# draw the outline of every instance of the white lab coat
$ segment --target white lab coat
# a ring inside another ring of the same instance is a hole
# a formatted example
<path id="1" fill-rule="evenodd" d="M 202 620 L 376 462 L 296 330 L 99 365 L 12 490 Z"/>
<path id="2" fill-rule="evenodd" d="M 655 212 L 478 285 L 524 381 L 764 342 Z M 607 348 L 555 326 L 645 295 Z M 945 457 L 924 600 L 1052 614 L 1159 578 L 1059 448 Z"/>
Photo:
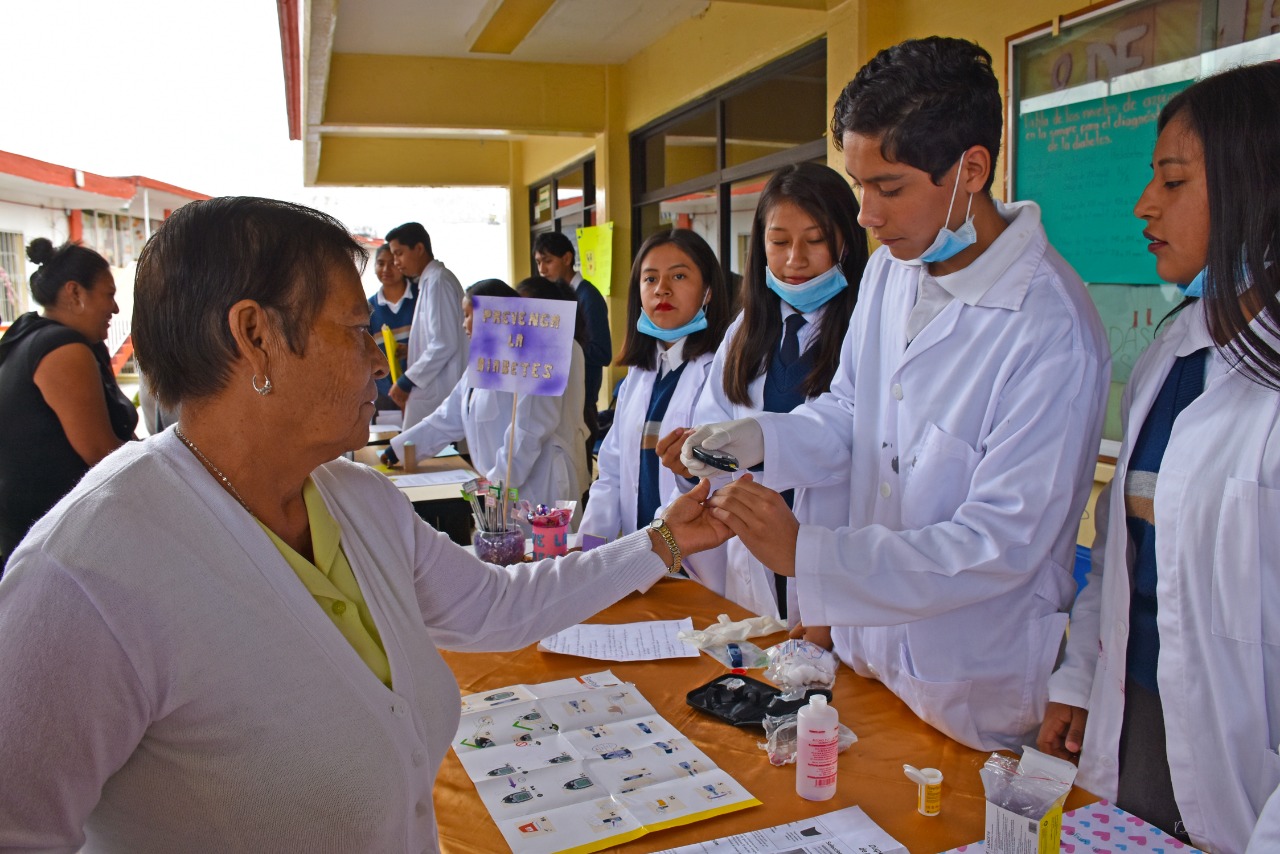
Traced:
<path id="1" fill-rule="evenodd" d="M 632 368 L 623 381 L 618 394 L 613 423 L 601 446 L 597 461 L 599 476 L 592 486 L 579 531 L 612 540 L 636 530 L 640 451 L 641 439 L 657 371 Z M 703 387 L 713 356 L 708 353 L 686 362 L 663 419 L 660 436 L 691 424 L 693 408 Z M 680 491 L 674 474 L 667 468 L 659 466 L 659 495 L 674 497 Z"/>
<path id="2" fill-rule="evenodd" d="M 756 614 L 778 617 L 775 575 L 754 557 L 736 537 L 719 547 L 685 559 L 691 570 L 704 585 Z M 750 405 L 737 404 L 729 400 L 724 390 L 724 369 L 730 344 L 741 326 L 742 319 L 740 315 L 730 326 L 711 366 L 704 391 L 695 410 L 694 424 L 705 424 L 756 416 L 763 411 L 764 372 L 748 385 Z M 848 489 L 842 484 L 796 490 L 792 509 L 802 523 L 834 528 L 848 522 Z M 807 324 L 801 328 L 799 335 L 802 353 L 815 344 L 824 308 L 805 314 Z M 763 472 L 752 473 L 756 481 L 772 488 L 771 474 L 773 467 L 770 460 L 766 459 Z M 788 616 L 793 625 L 801 617 L 793 591 L 789 591 Z M 712 484 L 717 487 L 728 481 L 728 477 L 715 479 Z M 792 312 L 786 307 L 784 317 Z"/>
<path id="3" fill-rule="evenodd" d="M 1078 525 L 1090 489 L 1109 384 L 1109 348 L 1099 317 L 1078 276 L 1047 242 L 1035 204 L 997 205 L 1009 226 L 965 271 L 966 282 L 991 282 L 981 295 L 952 300 L 907 344 L 905 327 L 924 268 L 896 262 L 883 247 L 870 258 L 831 392 L 787 415 L 760 415 L 766 455 L 783 487 L 847 483 L 851 508 L 848 526 L 836 530 L 803 524 L 795 555 L 799 601 L 805 622 L 832 626 L 836 651 L 855 671 L 881 680 L 921 718 L 958 741 L 976 749 L 1018 748 L 1031 742 L 1044 712 L 1048 678 L 1059 650 L 1074 589 L 1071 574 Z"/>
<path id="4" fill-rule="evenodd" d="M 519 489 L 519 496 L 534 504 L 579 499 L 589 478 L 584 449 L 588 434 L 583 418 L 584 388 L 584 363 L 581 347 L 574 341 L 569 376 L 563 396 L 520 395 L 516 407 L 516 432 L 512 445 L 512 392 L 470 388 L 465 373 L 439 407 L 429 416 L 391 440 L 392 449 L 403 459 L 404 442 L 413 441 L 419 456 L 432 456 L 451 442 L 465 438 L 474 465 L 489 482 L 507 482 L 508 447 L 511 451 L 510 485 Z"/>
<path id="5" fill-rule="evenodd" d="M 408 343 L 406 375 L 414 384 L 404 410 L 404 424 L 413 425 L 431 415 L 448 395 L 465 371 L 468 343 L 463 326 L 462 299 L 464 294 L 457 277 L 437 259 L 432 259 L 418 279 L 417 290 L 418 295 Z"/>
<path id="6" fill-rule="evenodd" d="M 1214 351 L 1207 365 L 1205 390 L 1175 420 L 1157 482 L 1154 502 L 1158 572 L 1159 684 L 1167 735 L 1167 749 L 1175 799 L 1193 844 L 1210 851 L 1244 852 L 1264 806 L 1280 784 L 1280 482 L 1280 394 L 1249 380 Z M 1089 709 L 1077 784 L 1106 798 L 1116 797 L 1129 623 L 1131 573 L 1123 491 L 1132 445 L 1176 357 L 1212 344 L 1201 303 L 1184 309 L 1140 357 L 1123 397 L 1124 437 L 1113 483 L 1098 499 L 1096 540 L 1089 582 L 1074 607 L 1066 658 L 1051 680 L 1050 699 Z M 1279 803 L 1258 834 L 1280 838 Z"/>

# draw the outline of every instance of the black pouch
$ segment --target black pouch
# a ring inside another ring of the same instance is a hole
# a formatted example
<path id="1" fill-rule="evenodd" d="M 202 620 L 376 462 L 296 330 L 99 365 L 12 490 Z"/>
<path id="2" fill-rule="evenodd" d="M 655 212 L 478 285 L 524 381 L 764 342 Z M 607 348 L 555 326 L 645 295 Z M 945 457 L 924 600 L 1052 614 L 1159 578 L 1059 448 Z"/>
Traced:
<path id="1" fill-rule="evenodd" d="M 824 689 L 810 690 L 804 698 L 793 700 L 782 700 L 780 689 L 748 676 L 733 674 L 728 674 L 717 678 L 689 692 L 685 697 L 690 706 L 738 727 L 763 727 L 762 721 L 766 715 L 777 716 L 792 713 L 808 703 L 808 698 L 816 694 L 821 694 L 831 699 L 831 692 Z"/>

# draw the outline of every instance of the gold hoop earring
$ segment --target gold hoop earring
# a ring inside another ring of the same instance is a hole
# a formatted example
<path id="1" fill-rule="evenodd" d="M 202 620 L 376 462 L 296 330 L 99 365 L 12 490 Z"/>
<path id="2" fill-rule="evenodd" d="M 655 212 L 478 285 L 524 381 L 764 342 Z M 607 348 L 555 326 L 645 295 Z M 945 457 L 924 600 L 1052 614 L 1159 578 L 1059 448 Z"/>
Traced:
<path id="1" fill-rule="evenodd" d="M 272 392 L 273 386 L 269 376 L 264 374 L 264 381 L 261 387 L 258 385 L 256 372 L 251 379 L 251 383 L 255 391 L 261 396 L 266 396 Z"/>

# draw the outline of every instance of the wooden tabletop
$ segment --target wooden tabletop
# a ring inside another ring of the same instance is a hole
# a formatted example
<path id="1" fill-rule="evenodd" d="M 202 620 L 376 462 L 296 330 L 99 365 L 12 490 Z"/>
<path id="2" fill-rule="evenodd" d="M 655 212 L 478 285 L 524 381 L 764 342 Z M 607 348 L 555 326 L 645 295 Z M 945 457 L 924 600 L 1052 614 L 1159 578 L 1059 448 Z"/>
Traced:
<path id="1" fill-rule="evenodd" d="M 607 670 L 634 684 L 662 715 L 764 804 L 760 806 L 650 834 L 610 850 L 640 854 L 768 827 L 855 805 L 912 852 L 939 852 L 983 837 L 985 801 L 978 771 L 990 755 L 959 744 L 921 721 L 881 683 L 858 676 L 841 665 L 832 700 L 842 722 L 856 733 L 859 741 L 840 757 L 838 792 L 832 800 L 816 804 L 794 794 L 794 766 L 773 767 L 757 744 L 763 740 L 763 731 L 738 729 L 692 709 L 685 701 L 686 693 L 726 673 L 725 668 L 709 657 L 645 662 L 607 662 L 542 652 L 531 646 L 512 654 L 444 653 L 464 695 L 517 683 L 531 684 Z M 444 762 L 434 791 L 441 846 L 445 854 L 491 854 L 509 849 L 452 752 Z M 589 622 L 619 623 L 692 617 L 695 628 L 703 628 L 725 612 L 734 620 L 752 615 L 693 581 L 663 580 L 645 594 L 634 594 L 602 612 Z M 916 812 L 916 786 L 903 775 L 902 764 L 937 768 L 944 774 L 941 815 L 926 818 Z M 1067 800 L 1067 810 L 1098 800 L 1089 792 L 1075 788 Z M 782 634 L 752 641 L 765 649 L 785 638 Z"/>
<path id="2" fill-rule="evenodd" d="M 461 482 L 439 485 L 413 486 L 399 486 L 401 491 L 413 503 L 432 501 L 453 500 L 462 501 Z M 471 477 L 479 476 L 460 455 L 454 454 L 449 456 L 424 458 L 418 461 L 418 472 L 439 472 L 456 470 L 467 471 Z M 379 467 L 379 454 L 386 450 L 386 445 L 370 445 L 355 452 L 354 457 L 356 461 L 375 467 Z M 384 472 L 390 476 L 404 474 L 403 468 L 397 467 Z"/>

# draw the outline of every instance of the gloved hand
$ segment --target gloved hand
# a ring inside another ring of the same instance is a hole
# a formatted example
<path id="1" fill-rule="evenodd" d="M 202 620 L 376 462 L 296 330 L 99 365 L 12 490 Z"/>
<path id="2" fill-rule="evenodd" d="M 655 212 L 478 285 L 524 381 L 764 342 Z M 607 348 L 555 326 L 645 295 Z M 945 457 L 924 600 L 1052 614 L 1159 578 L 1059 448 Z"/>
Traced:
<path id="1" fill-rule="evenodd" d="M 708 465 L 692 456 L 692 449 L 699 446 L 709 450 L 719 450 L 737 457 L 740 470 L 745 470 L 764 462 L 764 440 L 760 426 L 754 418 L 746 418 L 700 426 L 684 441 L 680 456 L 681 461 L 694 477 L 712 477 L 725 474 L 720 470 Z"/>

